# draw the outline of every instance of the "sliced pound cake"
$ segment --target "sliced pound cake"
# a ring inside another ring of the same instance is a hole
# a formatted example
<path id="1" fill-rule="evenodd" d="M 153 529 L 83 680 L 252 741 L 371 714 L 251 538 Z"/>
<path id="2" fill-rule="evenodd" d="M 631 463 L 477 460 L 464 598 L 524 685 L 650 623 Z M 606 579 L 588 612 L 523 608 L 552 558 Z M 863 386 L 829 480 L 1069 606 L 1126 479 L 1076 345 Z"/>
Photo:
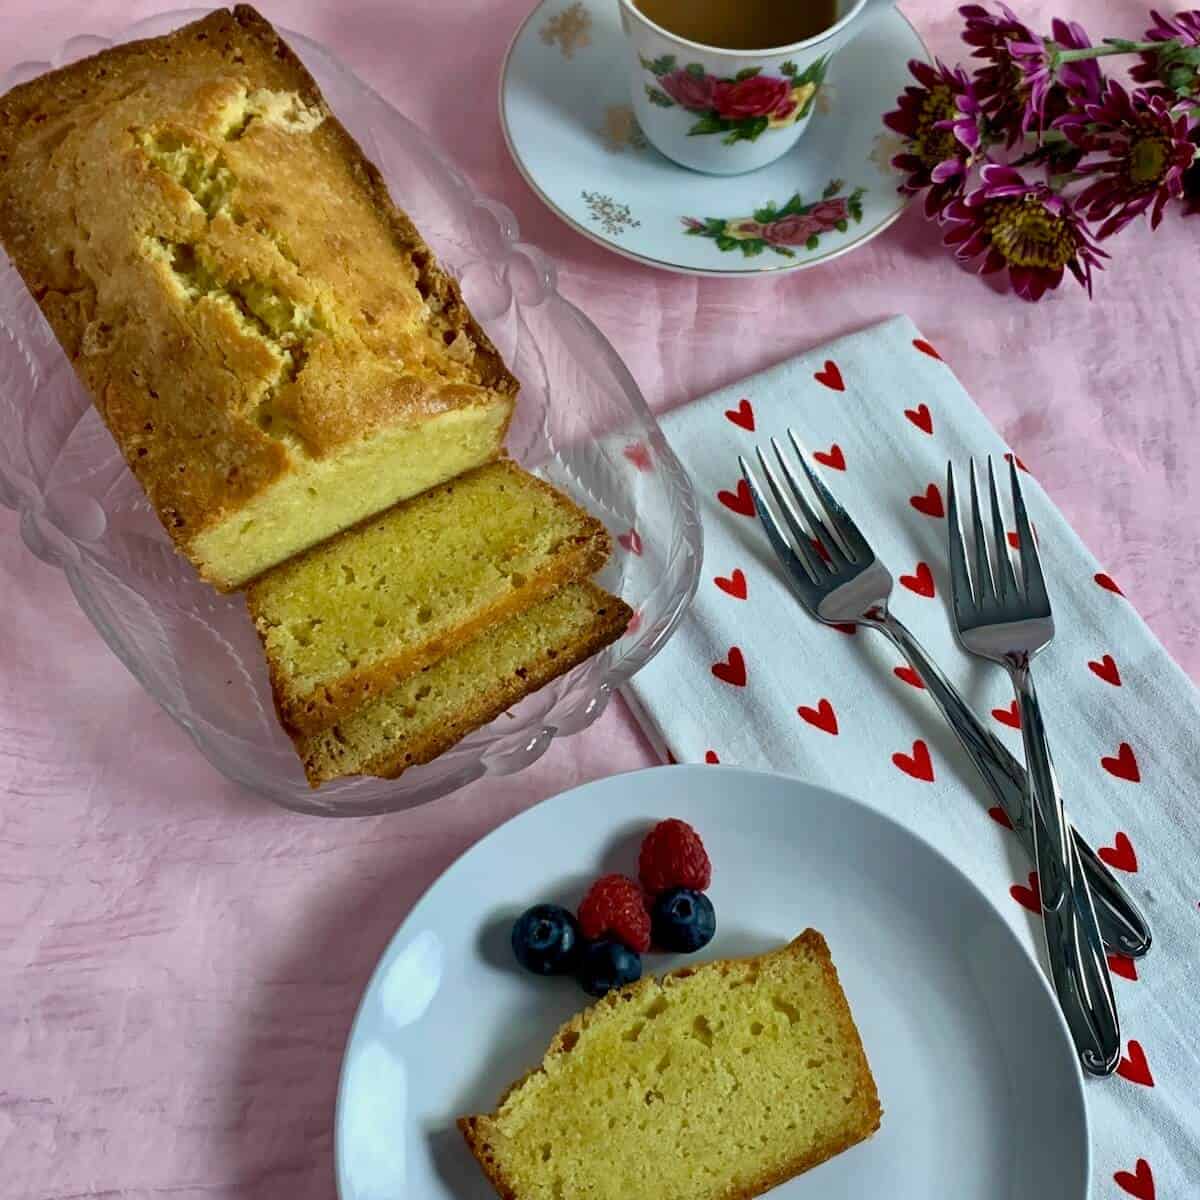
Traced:
<path id="1" fill-rule="evenodd" d="M 331 112 L 312 77 L 276 31 L 252 7 L 240 5 L 217 11 L 162 37 L 122 44 L 19 85 L 0 98 L 0 239 L 174 542 L 208 580 L 225 591 L 405 498 L 499 456 L 519 386 L 407 215 L 393 204 L 381 174 Z"/>
<path id="2" fill-rule="evenodd" d="M 633 614 L 626 604 L 590 583 L 573 583 L 537 604 L 505 620 L 331 726 L 317 733 L 292 735 L 311 786 L 345 775 L 371 775 L 394 778 L 411 766 L 432 760 L 474 729 L 494 719 L 512 705 L 620 637 Z"/>
<path id="3" fill-rule="evenodd" d="M 458 1124 L 475 1156 L 503 1200 L 748 1200 L 869 1137 L 879 1127 L 881 1112 L 875 1084 L 824 938 L 811 928 L 785 948 L 754 958 L 719 961 L 645 980 L 607 997 L 566 1024 L 554 1038 L 541 1065 L 508 1091 L 495 1114 L 462 1118 Z"/>
<path id="4" fill-rule="evenodd" d="M 603 567 L 612 546 L 605 527 L 560 492 L 506 460 L 481 467 L 402 504 L 265 575 L 247 591 L 248 605 L 264 645 L 278 712 L 286 729 L 310 733 L 319 731 L 459 647 L 498 622 L 538 602 L 568 582 L 584 579 Z"/>

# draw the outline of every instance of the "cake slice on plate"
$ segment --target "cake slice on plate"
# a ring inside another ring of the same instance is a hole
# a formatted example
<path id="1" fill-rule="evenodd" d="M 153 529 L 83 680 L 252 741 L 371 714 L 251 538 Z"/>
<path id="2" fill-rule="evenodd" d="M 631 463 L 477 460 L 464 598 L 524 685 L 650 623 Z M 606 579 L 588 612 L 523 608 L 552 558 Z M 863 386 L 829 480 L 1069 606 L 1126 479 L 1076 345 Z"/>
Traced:
<path id="1" fill-rule="evenodd" d="M 458 1126 L 501 1198 L 512 1200 L 748 1200 L 868 1138 L 880 1126 L 881 1110 L 873 1077 L 824 938 L 811 928 L 786 947 L 754 958 L 718 961 L 647 979 L 610 995 L 566 1024 L 554 1038 L 540 1067 L 512 1086 L 492 1115 L 464 1117 Z"/>

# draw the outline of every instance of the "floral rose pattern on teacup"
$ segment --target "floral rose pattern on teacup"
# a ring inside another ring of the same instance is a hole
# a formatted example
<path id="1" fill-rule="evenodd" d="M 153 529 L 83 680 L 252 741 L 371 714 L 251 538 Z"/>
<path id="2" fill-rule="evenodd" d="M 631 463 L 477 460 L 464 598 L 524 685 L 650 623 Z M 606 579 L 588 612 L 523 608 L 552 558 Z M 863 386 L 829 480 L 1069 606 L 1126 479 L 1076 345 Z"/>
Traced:
<path id="1" fill-rule="evenodd" d="M 833 231 L 844 232 L 852 221 L 860 222 L 863 216 L 862 199 L 866 189 L 859 186 L 847 196 L 837 194 L 842 190 L 843 181 L 835 179 L 827 185 L 820 200 L 806 205 L 798 192 L 781 208 L 770 202 L 749 216 L 726 218 L 682 217 L 685 234 L 713 239 L 721 251 L 739 250 L 748 258 L 768 250 L 785 257 L 795 257 L 796 248 L 816 249 L 823 234 Z"/>
<path id="2" fill-rule="evenodd" d="M 754 141 L 766 130 L 791 126 L 808 115 L 824 79 L 827 58 L 818 59 L 801 73 L 791 61 L 783 63 L 778 76 L 762 74 L 761 68 L 749 68 L 728 79 L 709 75 L 701 64 L 692 63 L 680 68 L 674 55 L 663 55 L 656 59 L 640 58 L 642 67 L 655 76 L 656 85 L 645 84 L 646 95 L 653 104 L 666 108 L 678 106 L 699 117 L 688 131 L 690 135 L 723 134 L 722 142 L 732 144 L 742 140 Z"/>

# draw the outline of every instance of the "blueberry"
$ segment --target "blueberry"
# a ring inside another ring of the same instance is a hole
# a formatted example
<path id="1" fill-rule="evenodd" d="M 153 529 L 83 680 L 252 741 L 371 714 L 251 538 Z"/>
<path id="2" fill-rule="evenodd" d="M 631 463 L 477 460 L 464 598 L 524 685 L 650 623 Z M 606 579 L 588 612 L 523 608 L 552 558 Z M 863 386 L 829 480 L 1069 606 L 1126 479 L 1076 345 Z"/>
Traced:
<path id="1" fill-rule="evenodd" d="M 578 979 L 584 990 L 593 996 L 602 997 L 614 988 L 620 988 L 637 981 L 642 976 L 642 963 L 639 955 L 616 940 L 604 938 L 585 944 L 581 954 L 578 970 Z"/>
<path id="2" fill-rule="evenodd" d="M 706 945 L 714 936 L 716 923 L 713 905 L 705 893 L 682 887 L 676 887 L 660 894 L 655 901 L 652 913 L 652 931 L 654 944 L 665 950 L 691 954 Z"/>
<path id="3" fill-rule="evenodd" d="M 530 972 L 544 976 L 569 973 L 575 966 L 581 941 L 575 917 L 566 909 L 556 905 L 542 904 L 529 908 L 514 923 L 511 936 L 513 952 L 520 965 Z"/>

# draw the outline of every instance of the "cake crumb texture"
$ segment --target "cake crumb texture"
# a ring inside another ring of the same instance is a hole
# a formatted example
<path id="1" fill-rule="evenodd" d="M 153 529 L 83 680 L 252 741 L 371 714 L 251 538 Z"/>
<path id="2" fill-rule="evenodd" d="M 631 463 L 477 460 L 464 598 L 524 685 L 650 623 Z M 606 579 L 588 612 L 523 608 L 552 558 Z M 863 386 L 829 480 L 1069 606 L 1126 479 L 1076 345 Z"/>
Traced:
<path id="1" fill-rule="evenodd" d="M 545 600 L 514 615 L 324 730 L 311 734 L 292 734 L 310 784 L 314 786 L 345 775 L 371 775 L 395 779 L 411 766 L 430 761 L 474 729 L 489 722 L 522 699 L 616 640 L 633 617 L 629 606 L 591 583 L 572 583 Z"/>
<path id="2" fill-rule="evenodd" d="M 714 962 L 647 979 L 608 996 L 567 1023 L 553 1039 L 541 1066 L 511 1087 L 494 1114 L 461 1118 L 459 1129 L 503 1200 L 749 1200 L 872 1135 L 880 1124 L 881 1110 L 873 1077 L 824 938 L 811 928 L 786 947 L 757 957 Z"/>
<path id="3" fill-rule="evenodd" d="M 171 536 L 209 580 L 226 589 L 394 503 L 498 455 L 518 386 L 407 216 L 393 205 L 380 175 L 332 113 L 300 61 L 259 14 L 245 5 L 213 13 L 165 37 L 122 45 L 18 86 L 0 99 L 0 241 L 43 311 Z"/>
<path id="4" fill-rule="evenodd" d="M 544 598 L 568 582 L 582 580 L 602 568 L 612 543 L 603 525 L 554 488 L 506 459 L 484 466 L 430 490 L 266 573 L 249 588 L 246 599 L 264 646 L 278 710 L 285 727 L 315 732 L 454 650 L 493 625 Z"/>

